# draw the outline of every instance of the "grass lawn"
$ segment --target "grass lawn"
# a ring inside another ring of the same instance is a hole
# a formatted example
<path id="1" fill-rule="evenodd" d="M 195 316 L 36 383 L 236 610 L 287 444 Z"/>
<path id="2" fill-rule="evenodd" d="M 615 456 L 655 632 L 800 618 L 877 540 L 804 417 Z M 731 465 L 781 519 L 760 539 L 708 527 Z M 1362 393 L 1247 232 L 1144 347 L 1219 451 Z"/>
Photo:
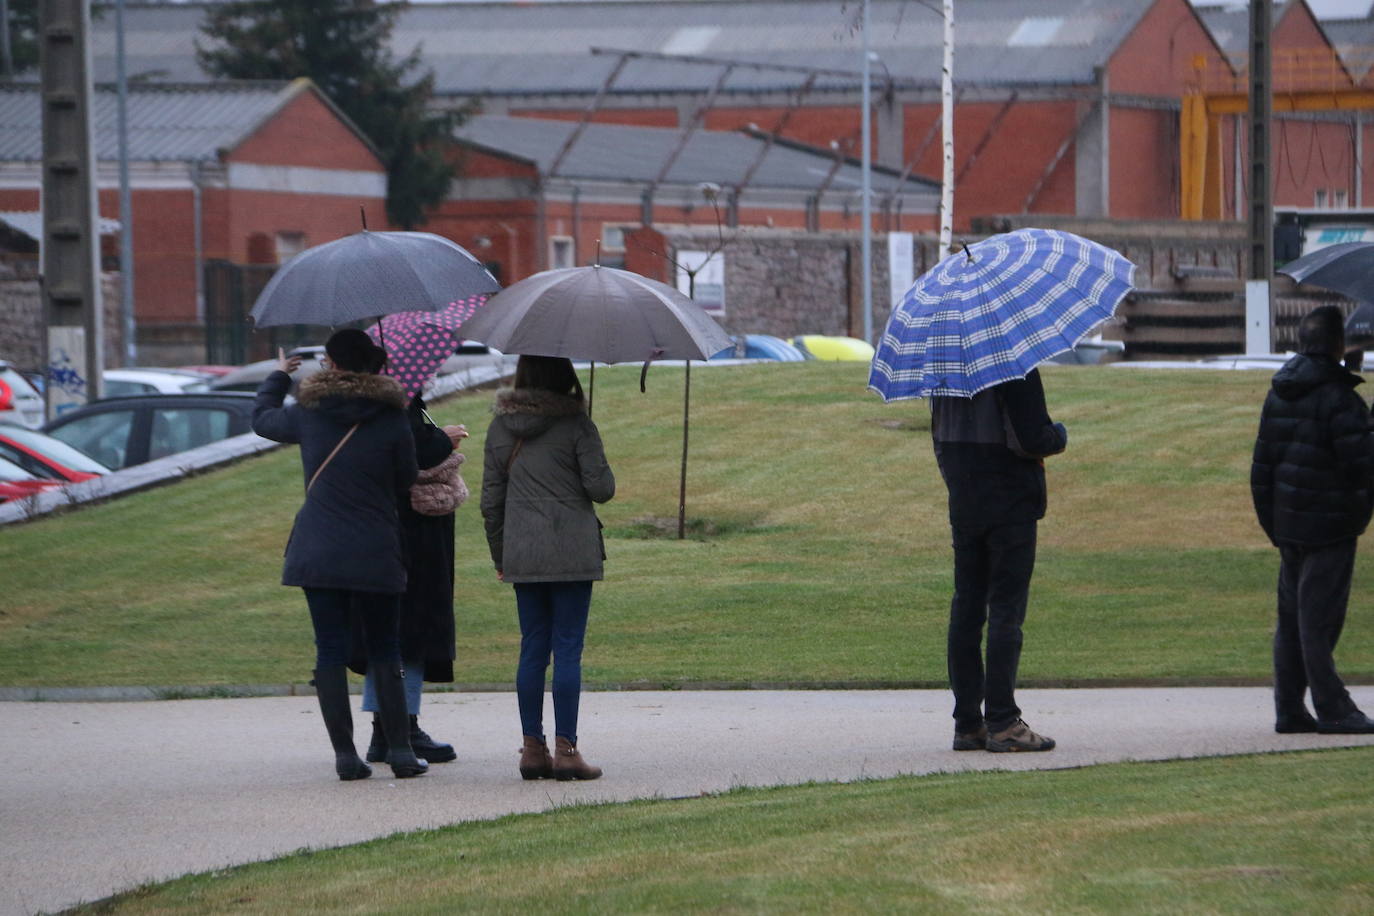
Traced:
<path id="1" fill-rule="evenodd" d="M 659 535 L 656 522 L 676 518 L 682 387 L 680 370 L 655 366 L 641 395 L 636 366 L 596 372 L 595 410 L 618 481 L 618 497 L 601 511 L 608 535 L 607 580 L 596 589 L 583 673 L 589 685 L 790 682 L 944 683 L 944 630 L 952 574 L 944 489 L 934 463 L 924 403 L 883 404 L 865 389 L 866 365 L 807 363 L 704 369 L 693 372 L 692 454 L 687 506 L 694 537 L 682 543 Z M 1267 678 L 1276 557 L 1253 519 L 1248 493 L 1249 454 L 1268 374 L 1049 367 L 1044 374 L 1052 414 L 1070 428 L 1069 451 L 1049 461 L 1050 513 L 1043 526 L 1021 675 L 1026 684 L 1151 679 L 1177 682 Z M 0 532 L 0 685 L 220 685 L 303 682 L 313 665 L 310 627 L 300 593 L 277 585 L 281 552 L 303 489 L 296 450 L 286 449 L 168 487 Z M 512 594 L 494 580 L 474 496 L 458 517 L 458 680 L 469 683 L 510 683 L 518 640 Z M 1352 678 L 1374 677 L 1374 626 L 1368 552 L 1356 570 L 1351 619 L 1337 659 Z M 442 422 L 465 421 L 474 432 L 466 478 L 476 494 L 490 392 L 449 399 L 434 412 Z"/>
<path id="2" fill-rule="evenodd" d="M 500 913 L 706 912 L 1161 913 L 1166 912 L 1367 913 L 1374 909 L 1374 801 L 1367 784 L 1374 748 L 1099 767 L 1075 770 L 923 776 L 863 783 L 739 791 L 709 798 L 573 808 L 449 827 L 187 877 L 123 895 L 76 911 L 106 913 L 467 912 Z"/>

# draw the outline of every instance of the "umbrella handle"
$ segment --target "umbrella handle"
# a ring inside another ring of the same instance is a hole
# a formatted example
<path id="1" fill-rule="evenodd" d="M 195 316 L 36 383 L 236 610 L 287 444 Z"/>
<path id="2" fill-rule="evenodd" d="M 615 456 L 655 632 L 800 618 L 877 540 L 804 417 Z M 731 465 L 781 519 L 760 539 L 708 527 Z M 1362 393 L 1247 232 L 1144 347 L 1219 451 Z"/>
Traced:
<path id="1" fill-rule="evenodd" d="M 646 392 L 646 380 L 647 372 L 651 363 L 656 359 L 662 357 L 665 351 L 661 348 L 656 348 L 651 351 L 651 355 L 644 363 L 641 370 L 640 383 L 640 390 L 642 394 Z"/>

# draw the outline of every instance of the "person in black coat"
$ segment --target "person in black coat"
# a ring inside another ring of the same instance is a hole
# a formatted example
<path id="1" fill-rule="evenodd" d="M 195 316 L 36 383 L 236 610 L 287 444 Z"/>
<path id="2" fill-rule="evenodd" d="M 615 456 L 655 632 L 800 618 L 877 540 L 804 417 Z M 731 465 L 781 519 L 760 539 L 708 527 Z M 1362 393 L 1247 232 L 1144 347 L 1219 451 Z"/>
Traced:
<path id="1" fill-rule="evenodd" d="M 1354 389 L 1363 380 L 1339 364 L 1344 351 L 1344 316 L 1336 306 L 1321 306 L 1305 316 L 1299 327 L 1299 352 L 1275 374 L 1263 407 L 1251 470 L 1252 497 L 1260 525 L 1281 554 L 1277 596 L 1278 619 L 1273 644 L 1275 682 L 1276 732 L 1374 733 L 1374 722 L 1356 707 L 1337 672 L 1332 655 L 1345 621 L 1357 542 L 1374 512 L 1374 437 L 1369 409 Z M 1310 689 L 1316 718 L 1306 709 L 1304 695 Z"/>
<path id="2" fill-rule="evenodd" d="M 350 650 L 350 617 L 360 617 L 372 668 L 379 672 L 378 695 L 390 750 L 387 760 L 397 778 L 423 774 L 425 766 L 410 750 L 398 645 L 399 598 L 407 585 L 397 513 L 398 494 L 404 494 L 417 477 L 414 439 L 404 413 L 406 398 L 398 382 L 376 374 L 386 358 L 362 331 L 347 329 L 334 333 L 325 346 L 330 367 L 302 381 L 296 404 L 282 406 L 299 358 L 282 356 L 278 368 L 265 379 L 257 391 L 251 428 L 260 435 L 279 442 L 298 443 L 307 490 L 287 543 L 282 584 L 303 588 L 311 616 L 317 649 L 314 682 L 321 711 L 335 754 L 336 772 L 341 780 L 365 779 L 372 772 L 355 751 L 346 673 Z"/>
<path id="3" fill-rule="evenodd" d="M 968 398 L 943 396 L 931 398 L 933 446 L 947 489 L 954 553 L 954 587 L 947 641 L 948 672 L 954 697 L 954 750 L 1049 751 L 1056 742 L 1031 730 L 1023 721 L 1014 696 L 1030 581 L 1034 566 L 1038 520 L 1045 515 L 1047 500 L 1043 458 L 1065 450 L 1067 431 L 1048 416 L 1039 370 L 1032 370 L 1025 378 L 1005 382 Z M 982 653 L 983 627 L 987 625 L 986 670 Z"/>
<path id="4" fill-rule="evenodd" d="M 398 504 L 402 545 L 407 571 L 407 587 L 402 599 L 400 619 L 400 646 L 405 678 L 405 694 L 410 727 L 409 740 L 415 754 L 430 763 L 451 762 L 457 755 L 452 745 L 436 741 L 418 725 L 423 683 L 451 683 L 456 652 L 454 606 L 455 510 L 468 496 L 458 472 L 465 456 L 455 450 L 468 433 L 463 425 L 439 427 L 429 419 L 423 398 L 417 393 L 408 404 L 407 417 L 415 443 L 417 461 L 428 500 L 408 493 Z M 365 756 L 370 763 L 385 759 L 388 746 L 378 711 L 374 677 L 363 656 L 355 647 L 352 669 L 365 675 L 362 709 L 374 713 L 371 741 Z"/>

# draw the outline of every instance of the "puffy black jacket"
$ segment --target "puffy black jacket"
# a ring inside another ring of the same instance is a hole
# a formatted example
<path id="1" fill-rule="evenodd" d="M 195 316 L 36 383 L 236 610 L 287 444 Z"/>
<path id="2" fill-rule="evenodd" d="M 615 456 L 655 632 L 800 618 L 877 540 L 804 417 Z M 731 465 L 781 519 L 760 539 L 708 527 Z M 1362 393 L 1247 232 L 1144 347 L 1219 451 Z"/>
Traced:
<path id="1" fill-rule="evenodd" d="M 979 526 L 1024 523 L 1043 518 L 1047 503 L 1043 458 L 1064 451 L 1068 432 L 1048 416 L 1039 370 L 1033 370 L 1025 379 L 1006 382 L 969 397 L 931 397 L 932 433 L 936 457 L 948 490 L 950 522 L 957 526 Z"/>
<path id="2" fill-rule="evenodd" d="M 352 426 L 359 427 L 320 474 L 298 512 L 285 553 L 282 585 L 400 594 L 405 591 L 406 581 L 399 530 L 397 505 L 417 476 L 415 443 L 405 412 L 407 399 L 400 385 L 390 377 L 326 369 L 301 381 L 297 404 L 281 406 L 291 380 L 285 372 L 274 371 L 259 385 L 251 427 L 258 435 L 281 442 L 300 444 L 303 477 L 306 484 Z"/>
<path id="3" fill-rule="evenodd" d="M 1374 502 L 1371 485 L 1374 474 L 1374 432 L 1371 428 L 1369 409 L 1354 389 L 1362 380 L 1328 356 L 1300 354 L 1288 361 L 1275 375 L 1262 412 L 1251 468 L 1251 492 L 1260 524 L 1275 546 L 1321 546 L 1361 535 L 1369 523 Z"/>

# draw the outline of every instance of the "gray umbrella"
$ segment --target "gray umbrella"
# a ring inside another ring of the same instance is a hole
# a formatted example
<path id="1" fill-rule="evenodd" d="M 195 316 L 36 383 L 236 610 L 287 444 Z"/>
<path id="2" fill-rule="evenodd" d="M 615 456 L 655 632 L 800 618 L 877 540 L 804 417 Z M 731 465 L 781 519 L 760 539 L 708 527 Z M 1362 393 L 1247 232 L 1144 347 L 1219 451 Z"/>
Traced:
<path id="1" fill-rule="evenodd" d="M 463 326 L 463 335 L 508 353 L 554 356 L 611 363 L 647 361 L 653 359 L 704 359 L 733 345 L 731 339 L 694 301 L 667 285 L 624 270 L 599 265 L 546 271 L 519 281 L 497 294 Z"/>
<path id="2" fill-rule="evenodd" d="M 434 311 L 462 298 L 498 291 L 499 284 L 475 257 L 454 242 L 429 232 L 373 232 L 365 231 L 306 250 L 281 266 L 260 294 L 251 312 L 258 327 L 291 324 L 304 324 L 332 327 L 402 311 Z"/>
<path id="3" fill-rule="evenodd" d="M 685 511 L 690 411 L 690 359 L 704 359 L 734 345 L 730 337 L 691 299 L 670 286 L 624 270 L 595 265 L 542 272 L 518 282 L 496 295 L 463 326 L 463 335 L 508 353 L 562 357 L 611 363 L 645 361 L 663 358 L 687 360 L 684 388 L 683 438 L 679 494 L 678 537 L 685 538 Z M 641 372 L 641 392 L 645 383 Z"/>
<path id="4" fill-rule="evenodd" d="M 1352 242 L 1326 246 L 1285 264 L 1277 272 L 1285 274 L 1297 281 L 1330 290 L 1360 301 L 1374 301 L 1374 242 Z"/>

